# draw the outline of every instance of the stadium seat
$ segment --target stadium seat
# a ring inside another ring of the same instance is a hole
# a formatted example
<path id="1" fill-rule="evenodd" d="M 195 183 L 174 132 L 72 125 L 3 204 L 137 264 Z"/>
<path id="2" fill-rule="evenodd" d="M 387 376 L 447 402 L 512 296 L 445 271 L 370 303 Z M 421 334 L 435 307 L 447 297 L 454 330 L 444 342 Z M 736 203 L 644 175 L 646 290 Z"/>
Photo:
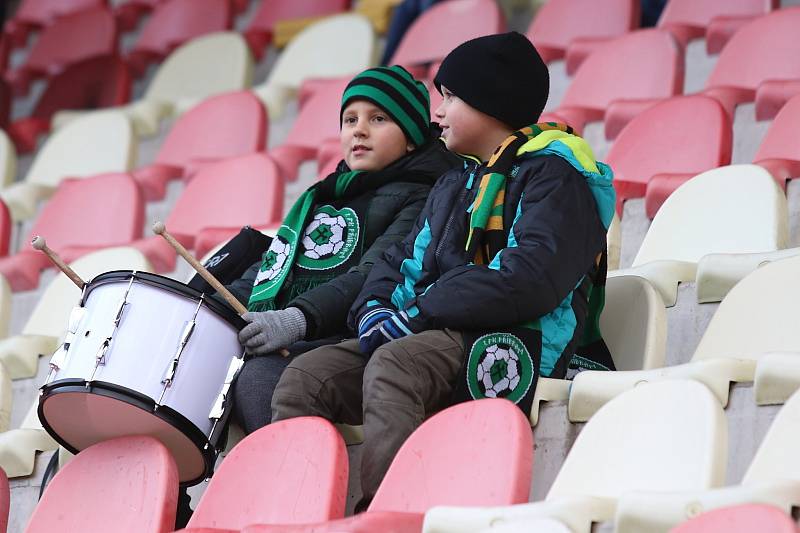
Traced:
<path id="1" fill-rule="evenodd" d="M 53 133 L 37 153 L 23 181 L 14 184 L 0 192 L 0 198 L 5 201 L 15 221 L 31 219 L 36 213 L 37 204 L 54 193 L 60 181 L 68 177 L 80 177 L 111 172 L 123 172 L 131 169 L 136 155 L 136 147 L 130 122 L 124 114 L 113 111 L 101 111 L 84 117 Z"/>
<path id="2" fill-rule="evenodd" d="M 718 54 L 733 34 L 746 23 L 779 7 L 780 0 L 671 0 L 666 4 L 658 22 L 658 27 L 670 31 L 684 49 L 691 40 L 705 37 L 707 54 Z"/>
<path id="3" fill-rule="evenodd" d="M 614 186 L 617 193 L 617 213 L 622 217 L 624 200 L 646 196 L 651 185 L 659 185 L 657 196 L 649 195 L 651 200 L 647 205 L 647 214 L 651 219 L 665 199 L 677 187 L 698 173 L 731 163 L 733 133 L 730 118 L 720 104 L 712 98 L 700 95 L 674 97 L 663 101 L 646 110 L 637 116 L 622 130 L 609 151 L 606 161 L 614 171 Z M 689 129 L 685 126 L 690 123 L 695 125 Z"/>
<path id="4" fill-rule="evenodd" d="M 528 533 L 532 532 L 539 533 L 573 533 L 570 529 L 561 522 L 557 520 L 548 518 L 543 518 L 539 519 L 522 519 L 518 521 L 512 520 L 490 525 L 486 528 L 481 529 L 478 533 Z"/>
<path id="5" fill-rule="evenodd" d="M 607 252 L 608 256 L 607 265 L 608 270 L 614 270 L 620 268 L 621 238 L 621 222 L 619 216 L 615 213 L 607 233 Z"/>
<path id="6" fill-rule="evenodd" d="M 722 51 L 706 84 L 704 92 L 718 99 L 732 116 L 737 105 L 755 100 L 756 121 L 771 119 L 789 98 L 800 92 L 800 63 L 796 60 L 800 52 L 800 42 L 796 39 L 797 29 L 800 24 L 800 7 L 790 7 L 778 10 L 756 19 L 742 27 L 730 40 Z"/>
<path id="7" fill-rule="evenodd" d="M 12 228 L 12 222 L 9 210 L 3 201 L 0 199 L 0 258 L 8 256 Z"/>
<path id="8" fill-rule="evenodd" d="M 0 433 L 0 466 L 10 478 L 29 476 L 33 471 L 37 452 L 50 451 L 55 450 L 59 445 L 50 437 L 42 427 L 37 414 L 38 398 L 34 398 L 25 418 L 19 428 L 13 429 Z"/>
<path id="9" fill-rule="evenodd" d="M 741 504 L 705 512 L 672 529 L 669 533 L 749 533 L 756 531 L 763 533 L 795 533 L 799 531 L 797 525 L 788 514 L 773 506 L 761 504 Z"/>
<path id="10" fill-rule="evenodd" d="M 221 240 L 233 237 L 244 226 L 264 227 L 281 222 L 284 197 L 284 185 L 272 160 L 264 154 L 253 154 L 222 161 L 202 168 L 188 184 L 175 204 L 166 222 L 166 227 L 175 239 L 189 249 L 193 249 L 197 239 L 201 238 L 205 230 L 209 229 L 219 236 L 221 227 L 230 230 Z M 133 244 L 149 258 L 157 272 L 169 272 L 175 269 L 177 253 L 159 236 L 153 236 Z"/>
<path id="11" fill-rule="evenodd" d="M 621 276 L 607 279 L 605 305 L 600 317 L 600 330 L 611 354 L 617 371 L 661 368 L 664 364 L 666 351 L 667 321 L 666 312 L 659 294 L 646 279 L 636 276 Z M 531 414 L 531 426 L 538 425 L 538 413 L 541 401 L 565 401 L 570 399 L 570 389 L 571 381 L 567 380 L 540 377 L 535 392 Z M 580 405 L 571 399 L 568 415 L 571 421 L 585 421 L 588 417 L 582 419 Z"/>
<path id="12" fill-rule="evenodd" d="M 28 241 L 38 235 L 45 237 L 49 247 L 58 253 L 65 261 L 69 262 L 91 251 L 106 247 L 125 245 L 141 237 L 144 220 L 144 202 L 137 184 L 129 174 L 105 174 L 88 178 L 63 180 L 33 225 Z M 25 248 L 11 256 L 0 259 L 0 272 L 6 277 L 13 291 L 31 290 L 38 285 L 41 270 L 52 267 L 45 254 L 31 248 Z"/>
<path id="13" fill-rule="evenodd" d="M 566 70 L 569 75 L 574 74 L 580 64 L 597 45 L 611 38 L 617 37 L 638 28 L 640 24 L 640 3 L 635 0 L 549 0 L 537 11 L 526 33 L 546 63 L 560 59 L 566 59 Z"/>
<path id="14" fill-rule="evenodd" d="M 737 254 L 772 252 L 785 248 L 788 241 L 788 213 L 785 195 L 766 170 L 755 165 L 732 165 L 707 171 L 682 184 L 665 201 L 653 220 L 630 268 L 610 272 L 609 276 L 629 274 L 645 277 L 659 290 L 667 307 L 675 305 L 678 282 L 694 280 L 697 272 L 697 265 L 703 256 L 714 253 Z"/>
<path id="15" fill-rule="evenodd" d="M 202 9 L 198 9 L 195 0 L 167 0 L 157 4 L 150 17 L 139 33 L 137 41 L 126 57 L 132 73 L 137 78 L 143 76 L 150 64 L 160 62 L 180 45 L 192 39 L 209 33 L 231 30 L 233 22 L 233 8 L 230 0 L 204 0 Z"/>
<path id="16" fill-rule="evenodd" d="M 440 62 L 450 51 L 463 42 L 481 36 L 505 32 L 506 23 L 502 12 L 494 0 L 453 0 L 439 3 L 422 13 L 407 30 L 388 64 L 400 64 L 420 78 L 425 77 L 428 65 Z"/>
<path id="17" fill-rule="evenodd" d="M 117 53 L 118 35 L 112 13 L 105 6 L 60 17 L 51 25 L 42 31 L 26 58 L 25 63 L 18 68 L 6 73 L 6 79 L 11 86 L 14 94 L 20 96 L 27 94 L 32 81 L 43 78 L 51 78 L 72 64 L 88 58 Z"/>
<path id="18" fill-rule="evenodd" d="M 8 282 L 0 275 L 0 339 L 5 339 L 8 335 L 12 312 L 12 293 Z M 4 341 L 0 340 L 0 344 Z"/>
<path id="19" fill-rule="evenodd" d="M 4 130 L 0 130 L 0 189 L 5 188 L 12 184 L 16 176 L 17 162 L 16 152 L 13 143 Z"/>
<path id="20" fill-rule="evenodd" d="M 4 33 L 0 33 L 0 78 L 4 74 L 7 67 L 10 53 L 10 44 L 9 39 Z"/>
<path id="21" fill-rule="evenodd" d="M 128 0 L 121 3 L 117 3 L 114 8 L 114 14 L 120 31 L 129 32 L 135 29 L 140 19 L 144 14 L 152 12 L 155 7 L 164 0 Z"/>
<path id="22" fill-rule="evenodd" d="M 800 418 L 800 394 L 794 394 L 778 413 L 762 441 L 742 479 L 740 484 L 712 490 L 668 493 L 632 492 L 621 499 L 616 518 L 617 531 L 621 533 L 640 531 L 665 531 L 692 517 L 691 513 L 694 509 L 711 510 L 739 504 L 770 504 L 788 519 L 794 507 L 800 505 L 800 463 L 795 455 L 800 442 L 796 424 Z M 767 527 L 768 521 L 746 531 L 773 531 Z"/>
<path id="23" fill-rule="evenodd" d="M 626 123 L 646 109 L 659 101 L 682 93 L 684 76 L 684 62 L 682 53 L 669 33 L 656 29 L 635 31 L 602 44 L 582 63 L 570 84 L 558 108 L 543 115 L 540 121 L 565 122 L 580 132 L 588 122 L 604 120 L 606 136 L 613 139 Z"/>
<path id="24" fill-rule="evenodd" d="M 244 35 L 253 54 L 258 61 L 262 60 L 266 48 L 272 41 L 275 24 L 281 21 L 296 19 L 306 19 L 336 14 L 346 11 L 350 4 L 350 0 L 266 0 L 262 0 L 257 10 L 250 21 Z"/>
<path id="25" fill-rule="evenodd" d="M 80 291 L 63 273 L 59 273 L 44 290 L 38 299 L 34 308 L 19 334 L 0 340 L 0 361 L 7 370 L 13 379 L 28 378 L 36 374 L 40 355 L 50 355 L 56 350 L 62 337 L 66 332 L 71 309 L 75 306 L 80 296 Z M 137 250 L 129 247 L 115 247 L 89 253 L 70 263 L 71 268 L 87 281 L 104 272 L 116 270 L 128 270 L 151 271 L 152 267 L 143 254 Z M 5 468 L 5 464 L 0 463 Z"/>
<path id="26" fill-rule="evenodd" d="M 281 145 L 272 149 L 270 155 L 277 165 L 284 180 L 289 181 L 296 180 L 299 167 L 304 161 L 316 158 L 320 147 L 330 140 L 336 140 L 337 163 L 341 158 L 341 150 L 338 140 L 339 136 L 338 111 L 340 107 L 342 95 L 350 79 L 337 79 L 318 86 L 313 94 L 299 111 L 285 140 Z"/>
<path id="27" fill-rule="evenodd" d="M 263 151 L 266 144 L 268 122 L 265 109 L 260 100 L 248 91 L 238 91 L 210 97 L 188 111 L 176 121 L 160 148 L 154 163 L 133 172 L 134 177 L 141 186 L 147 200 L 158 200 L 164 197 L 167 181 L 182 177 L 188 179 L 201 167 L 222 159 Z"/>
<path id="28" fill-rule="evenodd" d="M 320 522 L 343 517 L 347 498 L 348 458 L 344 441 L 332 424 L 318 417 L 301 417 L 271 424 L 251 434 L 237 444 L 228 454 L 217 469 L 188 523 L 186 533 L 207 528 L 239 530 L 252 523 L 294 524 Z"/>
<path id="29" fill-rule="evenodd" d="M 767 169 L 781 186 L 785 189 L 788 179 L 800 177 L 800 94 L 789 100 L 775 117 L 769 128 L 754 157 L 754 163 Z"/>
<path id="30" fill-rule="evenodd" d="M 60 531 L 107 532 L 111 523 L 115 531 L 126 532 L 159 533 L 172 531 L 174 525 L 178 495 L 178 475 L 175 463 L 168 450 L 154 438 L 145 436 L 128 436 L 114 439 L 96 444 L 84 450 L 62 468 L 53 478 L 33 512 L 27 527 L 28 533 Z"/>
<path id="31" fill-rule="evenodd" d="M 280 55 L 272 68 L 266 81 L 253 89 L 256 94 L 267 105 L 270 120 L 280 118 L 288 101 L 295 96 L 304 80 L 318 78 L 339 78 L 353 75 L 373 65 L 375 46 L 375 37 L 369 21 L 359 14 L 343 14 L 329 17 L 308 27 L 292 40 Z"/>
<path id="32" fill-rule="evenodd" d="M 283 526 L 252 526 L 242 529 L 243 533 L 351 532 L 390 531 L 396 533 L 419 532 L 424 512 L 436 505 L 508 505 L 527 501 L 531 483 L 533 459 L 533 438 L 526 418 L 512 402 L 498 399 L 484 399 L 460 404 L 441 411 L 426 421 L 407 439 L 395 457 L 367 511 L 352 517 L 326 523 L 291 527 Z"/>
<path id="33" fill-rule="evenodd" d="M 32 29 L 40 29 L 52 25 L 58 18 L 85 10 L 107 6 L 108 0 L 22 0 L 13 17 L 9 18 L 4 30 L 10 39 L 13 46 L 17 47 L 24 46 Z"/>
<path id="34" fill-rule="evenodd" d="M 795 370 L 800 349 L 800 332 L 792 326 L 794 320 L 793 305 L 800 293 L 800 287 L 796 282 L 796 275 L 800 262 L 800 255 L 770 263 L 756 270 L 733 287 L 719 306 L 701 339 L 689 363 L 652 370 L 625 372 L 581 372 L 573 381 L 570 396 L 570 411 L 581 411 L 581 418 L 586 419 L 604 403 L 622 391 L 627 390 L 642 382 L 673 378 L 689 378 L 702 381 L 713 391 L 723 406 L 728 404 L 730 382 L 751 382 L 761 372 L 761 379 L 756 381 L 754 393 L 757 403 L 775 403 L 775 395 L 782 391 L 800 386 L 800 381 Z M 757 367 L 771 367 L 771 373 Z M 784 356 L 775 361 L 774 356 Z"/>
<path id="35" fill-rule="evenodd" d="M 131 119 L 137 136 L 151 136 L 156 134 L 161 120 L 170 116 L 178 116 L 204 99 L 216 94 L 249 88 L 252 82 L 253 63 L 251 55 L 243 38 L 236 32 L 221 32 L 193 39 L 175 50 L 159 67 L 141 99 L 121 108 Z M 54 127 L 59 128 L 82 114 L 71 112 L 60 112 L 54 116 Z"/>
<path id="36" fill-rule="evenodd" d="M 700 490 L 721 486 L 725 480 L 727 436 L 727 424 L 724 412 L 712 393 L 702 384 L 688 380 L 670 380 L 641 385 L 616 397 L 595 414 L 578 435 L 544 501 L 503 507 L 435 507 L 426 513 L 423 531 L 427 533 L 459 533 L 476 532 L 490 525 L 512 520 L 550 518 L 559 519 L 575 533 L 589 533 L 593 522 L 607 521 L 613 517 L 618 500 L 630 491 L 677 491 Z"/>
<path id="37" fill-rule="evenodd" d="M 4 130 L 7 129 L 9 122 L 12 98 L 11 89 L 4 79 L 0 75 L 0 129 Z M 1 70 L 0 74 L 2 74 Z"/>
<path id="38" fill-rule="evenodd" d="M 9 133 L 14 141 L 18 153 L 27 153 L 36 149 L 38 137 L 50 130 L 51 117 L 60 110 L 76 110 L 95 109 L 123 105 L 130 100 L 132 79 L 125 64 L 117 55 L 113 54 L 91 58 L 74 63 L 52 78 L 29 116 L 15 121 L 9 126 Z"/>

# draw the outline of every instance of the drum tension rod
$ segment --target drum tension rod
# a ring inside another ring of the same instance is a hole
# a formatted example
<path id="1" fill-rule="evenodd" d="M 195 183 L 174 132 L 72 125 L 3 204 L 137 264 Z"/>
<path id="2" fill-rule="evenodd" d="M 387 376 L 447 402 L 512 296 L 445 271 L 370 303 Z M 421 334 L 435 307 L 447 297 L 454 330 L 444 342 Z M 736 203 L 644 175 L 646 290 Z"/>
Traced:
<path id="1" fill-rule="evenodd" d="M 118 328 L 122 318 L 125 308 L 129 303 L 127 299 L 136 276 L 137 271 L 133 271 L 130 280 L 123 296 L 119 303 L 115 314 L 111 331 L 103 341 L 99 347 L 95 357 L 95 365 L 91 377 L 86 383 L 86 387 L 89 388 L 91 382 L 93 381 L 99 366 L 105 364 L 105 358 L 111 344 L 115 332 Z"/>
<path id="2" fill-rule="evenodd" d="M 204 302 L 205 295 L 201 294 L 200 298 L 192 316 L 191 320 L 187 322 L 183 330 L 175 355 L 169 365 L 162 382 L 164 387 L 157 403 L 156 408 L 161 405 L 166 392 L 171 385 L 174 379 L 180 360 L 181 356 L 195 329 L 197 316 L 201 307 Z"/>

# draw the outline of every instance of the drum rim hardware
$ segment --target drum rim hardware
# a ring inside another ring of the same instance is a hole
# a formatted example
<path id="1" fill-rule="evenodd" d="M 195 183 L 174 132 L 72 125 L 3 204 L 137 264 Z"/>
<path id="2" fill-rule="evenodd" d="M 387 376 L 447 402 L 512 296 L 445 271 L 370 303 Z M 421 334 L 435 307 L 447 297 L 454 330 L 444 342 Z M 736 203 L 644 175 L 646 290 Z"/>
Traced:
<path id="1" fill-rule="evenodd" d="M 179 365 L 181 356 L 183 352 L 194 332 L 197 324 L 197 316 L 205 300 L 205 295 L 202 294 L 195 309 L 192 317 L 185 325 L 175 354 L 173 357 L 161 382 L 164 386 L 155 407 L 158 408 L 162 405 L 164 397 L 168 389 L 172 384 Z"/>
<path id="2" fill-rule="evenodd" d="M 128 284 L 122 298 L 119 302 L 117 308 L 112 324 L 114 324 L 110 332 L 102 342 L 95 356 L 95 365 L 90 378 L 87 383 L 94 381 L 95 376 L 99 366 L 104 365 L 107 353 L 113 341 L 114 334 L 119 327 L 125 308 L 130 305 L 128 299 L 133 283 L 136 279 L 137 271 L 133 270 Z"/>

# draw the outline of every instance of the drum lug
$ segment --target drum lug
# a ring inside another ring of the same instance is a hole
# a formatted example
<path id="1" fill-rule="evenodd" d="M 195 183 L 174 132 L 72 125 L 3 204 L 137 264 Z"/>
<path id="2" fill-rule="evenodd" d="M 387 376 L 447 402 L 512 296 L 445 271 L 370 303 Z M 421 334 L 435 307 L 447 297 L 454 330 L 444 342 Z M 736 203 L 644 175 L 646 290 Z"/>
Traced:
<path id="1" fill-rule="evenodd" d="M 161 405 L 167 390 L 171 385 L 174 379 L 180 360 L 182 354 L 184 350 L 195 330 L 196 324 L 196 319 L 200 309 L 204 301 L 204 296 L 202 294 L 192 317 L 185 325 L 175 354 L 169 365 L 161 382 L 164 387 L 157 403 L 159 405 Z"/>
<path id="2" fill-rule="evenodd" d="M 216 400 L 209 414 L 209 419 L 218 420 L 223 416 L 227 400 L 230 387 L 237 376 L 244 363 L 243 357 L 238 356 L 233 358 L 229 366 L 225 381 L 221 391 Z"/>
<path id="3" fill-rule="evenodd" d="M 55 375 L 61 368 L 64 364 L 70 347 L 74 340 L 75 336 L 86 313 L 86 308 L 81 306 L 74 306 L 70 313 L 67 331 L 63 342 L 53 354 L 49 363 L 50 370 L 44 384 L 50 383 Z"/>

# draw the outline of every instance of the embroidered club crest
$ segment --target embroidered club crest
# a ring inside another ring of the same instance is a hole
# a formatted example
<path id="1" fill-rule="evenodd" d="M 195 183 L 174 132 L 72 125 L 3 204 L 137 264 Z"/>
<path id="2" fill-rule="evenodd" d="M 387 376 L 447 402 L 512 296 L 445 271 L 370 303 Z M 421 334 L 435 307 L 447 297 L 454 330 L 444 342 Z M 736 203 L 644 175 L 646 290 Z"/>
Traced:
<path id="1" fill-rule="evenodd" d="M 357 246 L 359 235 L 359 222 L 357 216 L 353 210 L 349 208 L 337 210 L 328 204 L 318 209 L 304 231 L 297 263 L 301 267 L 312 270 L 325 270 L 335 268 L 349 259 Z"/>
<path id="2" fill-rule="evenodd" d="M 519 402 L 527 393 L 534 381 L 534 370 L 533 361 L 523 342 L 515 336 L 507 333 L 493 333 L 477 338 L 470 351 L 466 372 L 467 386 L 470 394 L 474 399 L 487 398 L 505 398 L 515 403 Z"/>

